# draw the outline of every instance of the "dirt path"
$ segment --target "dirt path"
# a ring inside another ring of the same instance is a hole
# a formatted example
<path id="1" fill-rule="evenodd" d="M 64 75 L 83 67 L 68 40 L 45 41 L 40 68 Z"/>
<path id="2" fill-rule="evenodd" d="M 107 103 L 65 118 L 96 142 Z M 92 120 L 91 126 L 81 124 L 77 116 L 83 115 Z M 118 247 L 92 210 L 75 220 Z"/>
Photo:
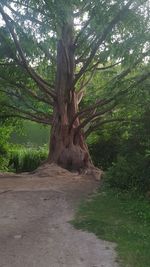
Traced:
<path id="1" fill-rule="evenodd" d="M 82 178 L 76 175 L 70 175 L 70 173 L 64 170 L 56 168 L 53 165 L 53 168 L 47 168 L 44 172 L 40 170 L 35 174 L 27 174 L 15 176 L 13 175 L 0 175 L 0 267 L 118 267 L 115 261 L 116 255 L 114 249 L 115 245 L 111 243 L 97 239 L 95 235 L 74 229 L 69 222 L 73 218 L 74 210 L 81 199 L 91 193 L 97 187 L 97 183 L 90 179 Z"/>

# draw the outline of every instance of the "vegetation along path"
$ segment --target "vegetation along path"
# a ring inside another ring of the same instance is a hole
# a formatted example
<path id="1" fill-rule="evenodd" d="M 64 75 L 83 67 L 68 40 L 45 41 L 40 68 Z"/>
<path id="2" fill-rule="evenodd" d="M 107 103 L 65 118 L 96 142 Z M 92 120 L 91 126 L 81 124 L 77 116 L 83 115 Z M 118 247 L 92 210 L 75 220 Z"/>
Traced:
<path id="1" fill-rule="evenodd" d="M 75 207 L 83 197 L 87 196 L 97 188 L 97 182 L 92 179 L 81 177 L 75 174 L 70 174 L 69 172 L 54 165 L 46 165 L 44 170 L 40 167 L 36 172 L 31 174 L 25 173 L 20 175 L 8 174 L 0 174 L 0 267 L 59 267 L 63 266 L 68 267 L 117 267 L 115 249 L 115 244 L 105 241 L 97 239 L 94 234 L 84 232 L 74 229 L 70 222 L 73 218 Z"/>

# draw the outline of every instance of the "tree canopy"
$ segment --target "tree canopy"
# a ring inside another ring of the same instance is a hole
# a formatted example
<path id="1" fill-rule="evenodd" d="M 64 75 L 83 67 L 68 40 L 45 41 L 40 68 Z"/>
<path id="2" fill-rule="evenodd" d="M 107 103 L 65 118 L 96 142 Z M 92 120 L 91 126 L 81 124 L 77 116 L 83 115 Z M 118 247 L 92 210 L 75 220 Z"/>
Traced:
<path id="1" fill-rule="evenodd" d="M 78 0 L 66 0 L 54 1 L 40 0 L 36 1 L 32 0 L 1 0 L 0 8 L 0 97 L 1 118 L 16 117 L 35 121 L 41 123 L 52 125 L 55 119 L 55 112 L 58 104 L 62 124 L 66 122 L 69 129 L 76 128 L 76 134 L 82 130 L 87 135 L 97 128 L 98 126 L 108 122 L 127 120 L 129 116 L 128 111 L 125 107 L 134 99 L 139 95 L 144 95 L 149 97 L 149 87 L 150 67 L 149 63 L 150 49 L 149 45 L 150 35 L 150 31 L 149 0 L 131 0 L 127 1 L 123 0 L 118 1 L 96 0 L 92 1 Z M 119 106 L 122 107 L 122 112 L 117 117 Z M 67 109 L 68 115 L 67 121 L 63 115 Z M 74 105 L 74 110 L 69 107 Z M 140 105 L 142 109 L 142 101 Z"/>

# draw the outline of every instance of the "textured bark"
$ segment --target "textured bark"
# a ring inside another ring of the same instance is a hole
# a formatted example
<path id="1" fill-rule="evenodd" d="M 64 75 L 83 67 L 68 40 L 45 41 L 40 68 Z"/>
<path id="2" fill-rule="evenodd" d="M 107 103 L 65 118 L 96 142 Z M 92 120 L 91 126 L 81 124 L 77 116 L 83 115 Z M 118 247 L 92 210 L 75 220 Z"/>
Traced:
<path id="1" fill-rule="evenodd" d="M 54 162 L 63 167 L 70 170 L 79 170 L 87 168 L 92 164 L 86 143 L 85 144 L 84 137 L 82 131 L 77 132 L 76 130 L 79 126 L 80 123 L 78 118 L 76 118 L 73 123 L 73 119 L 78 111 L 78 94 L 73 87 L 75 65 L 74 54 L 73 26 L 71 18 L 69 22 L 64 25 L 62 31 L 62 38 L 58 41 L 57 56 L 57 66 L 56 85 L 55 90 L 57 95 L 54 107 L 54 112 L 53 116 L 54 118 L 51 130 L 50 150 L 49 157 L 49 162 Z"/>
<path id="2" fill-rule="evenodd" d="M 84 139 L 84 135 L 82 131 L 78 132 L 76 131 L 80 123 L 78 117 L 74 122 L 70 129 L 70 125 L 78 109 L 78 96 L 76 92 L 70 90 L 70 103 L 66 102 L 61 105 L 62 106 L 56 105 L 55 108 L 54 115 L 54 119 L 51 131 L 50 150 L 49 161 L 54 162 L 63 167 L 70 170 L 77 170 L 79 171 L 83 169 L 89 168 L 92 164 L 88 150 L 87 146 Z M 62 110 L 63 105 L 64 105 L 64 110 Z"/>

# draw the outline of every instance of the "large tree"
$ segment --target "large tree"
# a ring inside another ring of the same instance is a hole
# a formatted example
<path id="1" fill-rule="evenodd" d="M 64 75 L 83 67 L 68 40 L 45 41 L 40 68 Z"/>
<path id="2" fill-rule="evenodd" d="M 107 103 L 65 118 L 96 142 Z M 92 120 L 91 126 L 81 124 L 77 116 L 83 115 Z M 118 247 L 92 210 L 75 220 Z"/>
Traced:
<path id="1" fill-rule="evenodd" d="M 51 125 L 50 149 L 48 161 L 56 163 L 70 170 L 78 170 L 91 167 L 92 163 L 86 143 L 84 138 L 100 124 L 115 120 L 112 114 L 123 98 L 149 78 L 150 74 L 148 59 L 150 54 L 149 43 L 150 37 L 149 0 L 121 0 L 117 1 L 99 0 L 88 1 L 82 0 L 1 0 L 0 5 L 0 88 L 2 96 L 0 103 L 1 109 L 1 117 L 17 117 Z M 96 88 L 92 78 L 100 83 Z"/>

